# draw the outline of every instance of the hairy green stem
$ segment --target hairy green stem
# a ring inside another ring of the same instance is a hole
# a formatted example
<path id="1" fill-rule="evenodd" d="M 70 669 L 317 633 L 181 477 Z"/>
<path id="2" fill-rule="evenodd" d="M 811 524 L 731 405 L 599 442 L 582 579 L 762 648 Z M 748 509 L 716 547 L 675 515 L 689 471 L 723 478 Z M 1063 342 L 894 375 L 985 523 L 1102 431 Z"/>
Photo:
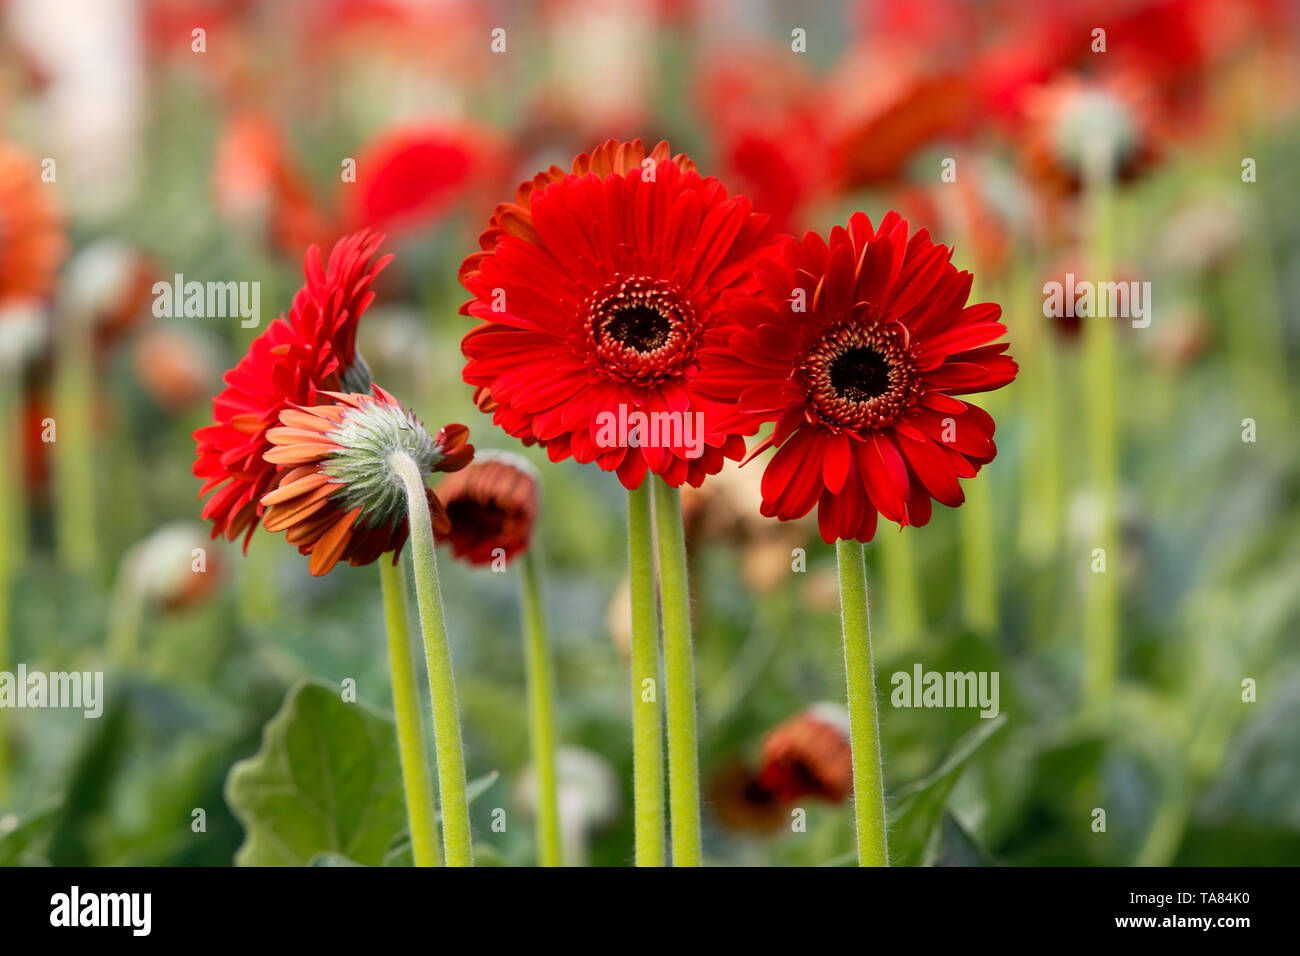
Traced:
<path id="1" fill-rule="evenodd" d="M 836 547 L 839 574 L 840 596 L 854 786 L 854 803 L 859 861 L 859 866 L 888 866 L 887 832 L 883 773 L 870 631 L 865 558 L 862 544 L 853 540 L 838 540 Z"/>
<path id="2" fill-rule="evenodd" d="M 407 618 L 404 562 L 394 563 L 382 557 L 379 563 L 387 637 L 387 646 L 400 762 L 414 863 L 417 867 L 440 866 L 442 861 L 438 840 L 436 810 L 424 731 L 421 720 L 416 658 L 411 644 Z"/>
<path id="3" fill-rule="evenodd" d="M 646 480 L 639 488 L 628 492 L 628 521 L 631 634 L 630 660 L 632 677 L 635 861 L 637 866 L 661 867 L 665 862 L 665 826 L 662 724 L 658 693 L 659 675 L 658 624 L 656 610 L 654 550 L 650 483 Z"/>
<path id="4" fill-rule="evenodd" d="M 454 678 L 441 596 L 431 519 L 424 480 L 414 459 L 404 451 L 393 452 L 390 463 L 405 485 L 419 615 L 430 683 L 445 858 L 447 866 L 473 866 L 465 764 Z"/>
<path id="5" fill-rule="evenodd" d="M 564 866 L 556 766 L 557 737 L 554 696 L 554 681 L 540 577 L 539 561 L 531 551 L 526 551 L 519 560 L 519 580 L 523 623 L 524 651 L 532 759 L 537 790 L 536 807 L 536 822 L 539 864 L 546 867 Z"/>
<path id="6" fill-rule="evenodd" d="M 663 622 L 670 823 L 673 866 L 700 866 L 702 861 L 699 768 L 694 668 L 686 553 L 679 490 L 656 478 L 654 485 L 655 526 L 658 548 Z"/>

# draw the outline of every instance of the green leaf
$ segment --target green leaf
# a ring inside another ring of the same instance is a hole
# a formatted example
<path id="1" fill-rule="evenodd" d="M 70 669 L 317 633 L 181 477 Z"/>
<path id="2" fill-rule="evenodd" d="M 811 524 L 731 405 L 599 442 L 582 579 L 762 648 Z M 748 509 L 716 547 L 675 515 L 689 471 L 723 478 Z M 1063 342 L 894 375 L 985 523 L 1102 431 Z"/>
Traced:
<path id="1" fill-rule="evenodd" d="M 986 867 L 995 866 L 996 862 L 951 811 L 944 811 L 938 838 L 938 845 L 932 858 L 927 861 L 930 865 L 950 867 Z"/>
<path id="2" fill-rule="evenodd" d="M 1005 716 L 985 721 L 962 737 L 938 768 L 925 777 L 905 787 L 899 792 L 890 823 L 890 845 L 892 861 L 895 865 L 918 866 L 926 857 L 949 796 L 971 756 L 1005 723 Z"/>
<path id="3" fill-rule="evenodd" d="M 290 690 L 280 711 L 264 726 L 262 748 L 252 757 L 233 766 L 226 782 L 226 799 L 247 833 L 234 861 L 239 865 L 306 865 L 322 854 L 336 854 L 362 865 L 381 865 L 388 847 L 405 831 L 406 817 L 394 723 L 381 712 L 362 703 L 345 703 L 339 687 L 316 681 L 301 681 Z"/>
<path id="4" fill-rule="evenodd" d="M 22 820 L 14 821 L 0 820 L 0 866 L 48 865 L 43 849 L 59 817 L 61 806 L 58 802 Z"/>

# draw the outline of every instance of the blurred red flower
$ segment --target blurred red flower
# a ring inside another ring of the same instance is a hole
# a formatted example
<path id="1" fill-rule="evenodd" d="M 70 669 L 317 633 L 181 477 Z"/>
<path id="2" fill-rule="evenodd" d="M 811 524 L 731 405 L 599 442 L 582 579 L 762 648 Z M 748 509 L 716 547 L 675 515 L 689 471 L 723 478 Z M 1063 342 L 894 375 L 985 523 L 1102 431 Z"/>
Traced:
<path id="1" fill-rule="evenodd" d="M 757 782 L 777 801 L 787 803 L 805 796 L 816 796 L 835 803 L 844 801 L 852 790 L 852 756 L 848 730 L 848 715 L 837 705 L 819 704 L 797 714 L 772 729 L 763 742 L 761 763 L 756 775 Z"/>
<path id="2" fill-rule="evenodd" d="M 357 181 L 343 188 L 343 218 L 349 232 L 366 226 L 392 233 L 430 225 L 474 185 L 494 180 L 502 167 L 500 146 L 484 132 L 440 125 L 426 125 L 389 131 L 365 147 L 357 157 Z"/>
<path id="3" fill-rule="evenodd" d="M 42 299 L 51 292 L 55 275 L 68 245 L 49 191 L 52 187 L 41 181 L 39 161 L 0 141 L 0 304 Z"/>
<path id="4" fill-rule="evenodd" d="M 310 180 L 290 157 L 280 125 L 267 114 L 251 111 L 235 114 L 226 121 L 219 140 L 213 172 L 213 187 L 218 210 L 227 219 L 261 228 L 275 248 L 292 255 L 309 245 L 325 243 L 340 233 L 320 201 Z"/>

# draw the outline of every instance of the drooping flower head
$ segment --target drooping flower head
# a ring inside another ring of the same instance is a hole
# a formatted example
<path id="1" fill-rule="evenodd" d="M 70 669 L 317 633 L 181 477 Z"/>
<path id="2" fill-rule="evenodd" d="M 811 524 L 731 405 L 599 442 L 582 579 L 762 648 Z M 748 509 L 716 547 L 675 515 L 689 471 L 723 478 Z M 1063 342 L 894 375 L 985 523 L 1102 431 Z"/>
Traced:
<path id="1" fill-rule="evenodd" d="M 371 283 L 392 257 L 373 260 L 383 236 L 363 231 L 337 242 L 324 268 L 318 247 L 310 247 L 305 258 L 306 283 L 295 296 L 289 314 L 272 322 L 252 343 L 247 354 L 224 377 L 227 387 L 213 399 L 215 424 L 196 430 L 197 458 L 192 471 L 204 481 L 199 497 L 215 491 L 204 507 L 202 517 L 213 521 L 213 538 L 223 533 L 230 541 L 245 532 L 245 549 L 262 512 L 261 497 L 274 485 L 279 467 L 263 457 L 270 447 L 267 431 L 278 423 L 280 411 L 295 405 L 315 405 L 318 391 L 368 392 L 371 374 L 355 348 L 357 322 L 372 299 Z"/>
<path id="2" fill-rule="evenodd" d="M 324 575 L 341 559 L 358 566 L 371 563 L 391 551 L 395 561 L 409 533 L 405 485 L 389 463 L 393 454 L 402 450 L 414 459 L 422 475 L 460 470 L 473 458 L 473 446 L 467 443 L 468 429 L 462 425 L 447 425 L 431 438 L 417 419 L 379 386 L 373 386 L 374 395 L 321 392 L 332 404 L 288 408 L 279 413 L 280 426 L 267 430 L 267 462 L 283 469 L 276 488 L 261 497 L 263 527 L 272 532 L 285 531 L 287 540 L 310 558 L 309 569 L 313 575 Z M 434 531 L 445 534 L 450 528 L 446 513 L 434 491 L 426 489 Z"/>
<path id="3" fill-rule="evenodd" d="M 482 250 L 465 259 L 460 278 L 472 297 L 460 311 L 481 321 L 462 341 L 465 381 L 478 389 L 476 400 L 510 435 L 545 446 L 553 462 L 569 457 L 617 472 L 625 487 L 637 488 L 649 470 L 676 487 L 684 481 L 697 485 L 726 459 L 743 456 L 743 438 L 714 429 L 724 408 L 696 391 L 702 350 L 723 345 L 728 335 L 722 292 L 751 287 L 752 262 L 775 241 L 769 218 L 752 213 L 748 199 L 730 196 L 716 179 L 701 176 L 685 155 L 671 156 L 666 142 L 647 153 L 640 142 L 610 142 L 576 159 L 569 174 L 555 166 L 520 187 L 514 202 L 501 203 L 480 240 Z M 665 428 L 640 430 L 639 414 Z"/>
<path id="4" fill-rule="evenodd" d="M 1137 178 L 1157 161 L 1163 136 L 1148 90 L 1130 75 L 1120 74 L 1103 81 L 1086 81 L 1070 75 L 1033 90 L 1025 100 L 1026 125 L 1023 151 L 1028 174 L 1056 195 L 1072 195 L 1078 193 L 1091 176 L 1123 183 Z"/>
<path id="5" fill-rule="evenodd" d="M 852 790 L 852 757 L 848 728 L 848 716 L 841 706 L 821 702 L 788 719 L 773 729 L 763 741 L 761 763 L 756 776 L 757 782 L 779 802 L 789 802 L 805 796 L 814 796 L 833 802 L 842 802 Z"/>
<path id="6" fill-rule="evenodd" d="M 475 565 L 491 565 L 499 552 L 506 562 L 528 549 L 539 508 L 537 472 L 527 460 L 510 452 L 486 451 L 479 453 L 472 463 L 442 480 L 435 488 L 450 521 L 450 529 L 441 535 L 440 540 L 449 543 L 455 556 Z"/>
<path id="7" fill-rule="evenodd" d="M 711 399 L 734 402 L 735 412 L 720 425 L 750 434 L 771 421 L 776 427 L 750 454 L 777 447 L 761 481 L 762 514 L 786 520 L 802 517 L 816 505 L 822 539 L 871 540 L 879 514 L 902 525 L 924 525 L 930 518 L 932 497 L 953 508 L 965 499 L 957 478 L 969 478 L 995 455 L 992 417 L 955 396 L 999 388 L 1013 380 L 1017 367 L 1002 344 L 989 344 L 1005 332 L 997 304 L 967 305 L 973 277 L 950 264 L 951 249 L 932 242 L 926 229 L 909 236 L 909 223 L 891 211 L 875 230 L 862 212 L 831 232 L 829 243 L 814 233 L 787 242 L 778 256 L 761 258 L 756 267 L 761 294 L 729 297 L 729 310 L 740 329 L 702 359 L 697 389 Z"/>

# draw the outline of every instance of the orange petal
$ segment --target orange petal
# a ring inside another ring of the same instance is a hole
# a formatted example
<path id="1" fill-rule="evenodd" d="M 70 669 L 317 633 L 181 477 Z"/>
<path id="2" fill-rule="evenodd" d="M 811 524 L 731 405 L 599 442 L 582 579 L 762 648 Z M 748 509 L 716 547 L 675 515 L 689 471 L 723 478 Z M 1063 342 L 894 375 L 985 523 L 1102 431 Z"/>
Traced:
<path id="1" fill-rule="evenodd" d="M 298 465 L 320 460 L 337 450 L 337 446 L 332 444 L 299 442 L 291 445 L 277 446 L 270 449 L 263 455 L 264 460 L 270 463 L 288 465 Z"/>
<path id="2" fill-rule="evenodd" d="M 264 506 L 277 505 L 312 491 L 330 481 L 329 477 L 309 467 L 302 468 L 294 471 L 305 470 L 309 472 L 306 476 L 293 480 L 282 479 L 278 488 L 266 494 L 259 501 Z"/>
<path id="3" fill-rule="evenodd" d="M 290 408 L 280 412 L 280 420 L 283 425 L 299 429 L 322 433 L 326 433 L 334 429 L 336 423 L 322 418 L 317 414 L 297 409 Z"/>
<path id="4" fill-rule="evenodd" d="M 335 488 L 332 484 L 319 488 L 314 492 L 292 502 L 271 507 L 263 515 L 263 525 L 269 532 L 277 532 L 298 523 L 318 511 L 328 503 Z"/>
<path id="5" fill-rule="evenodd" d="M 315 576 L 323 575 L 330 570 L 343 554 L 351 537 L 353 523 L 362 509 L 357 507 L 338 519 L 330 529 L 316 544 L 312 551 L 309 566 L 310 573 Z"/>

